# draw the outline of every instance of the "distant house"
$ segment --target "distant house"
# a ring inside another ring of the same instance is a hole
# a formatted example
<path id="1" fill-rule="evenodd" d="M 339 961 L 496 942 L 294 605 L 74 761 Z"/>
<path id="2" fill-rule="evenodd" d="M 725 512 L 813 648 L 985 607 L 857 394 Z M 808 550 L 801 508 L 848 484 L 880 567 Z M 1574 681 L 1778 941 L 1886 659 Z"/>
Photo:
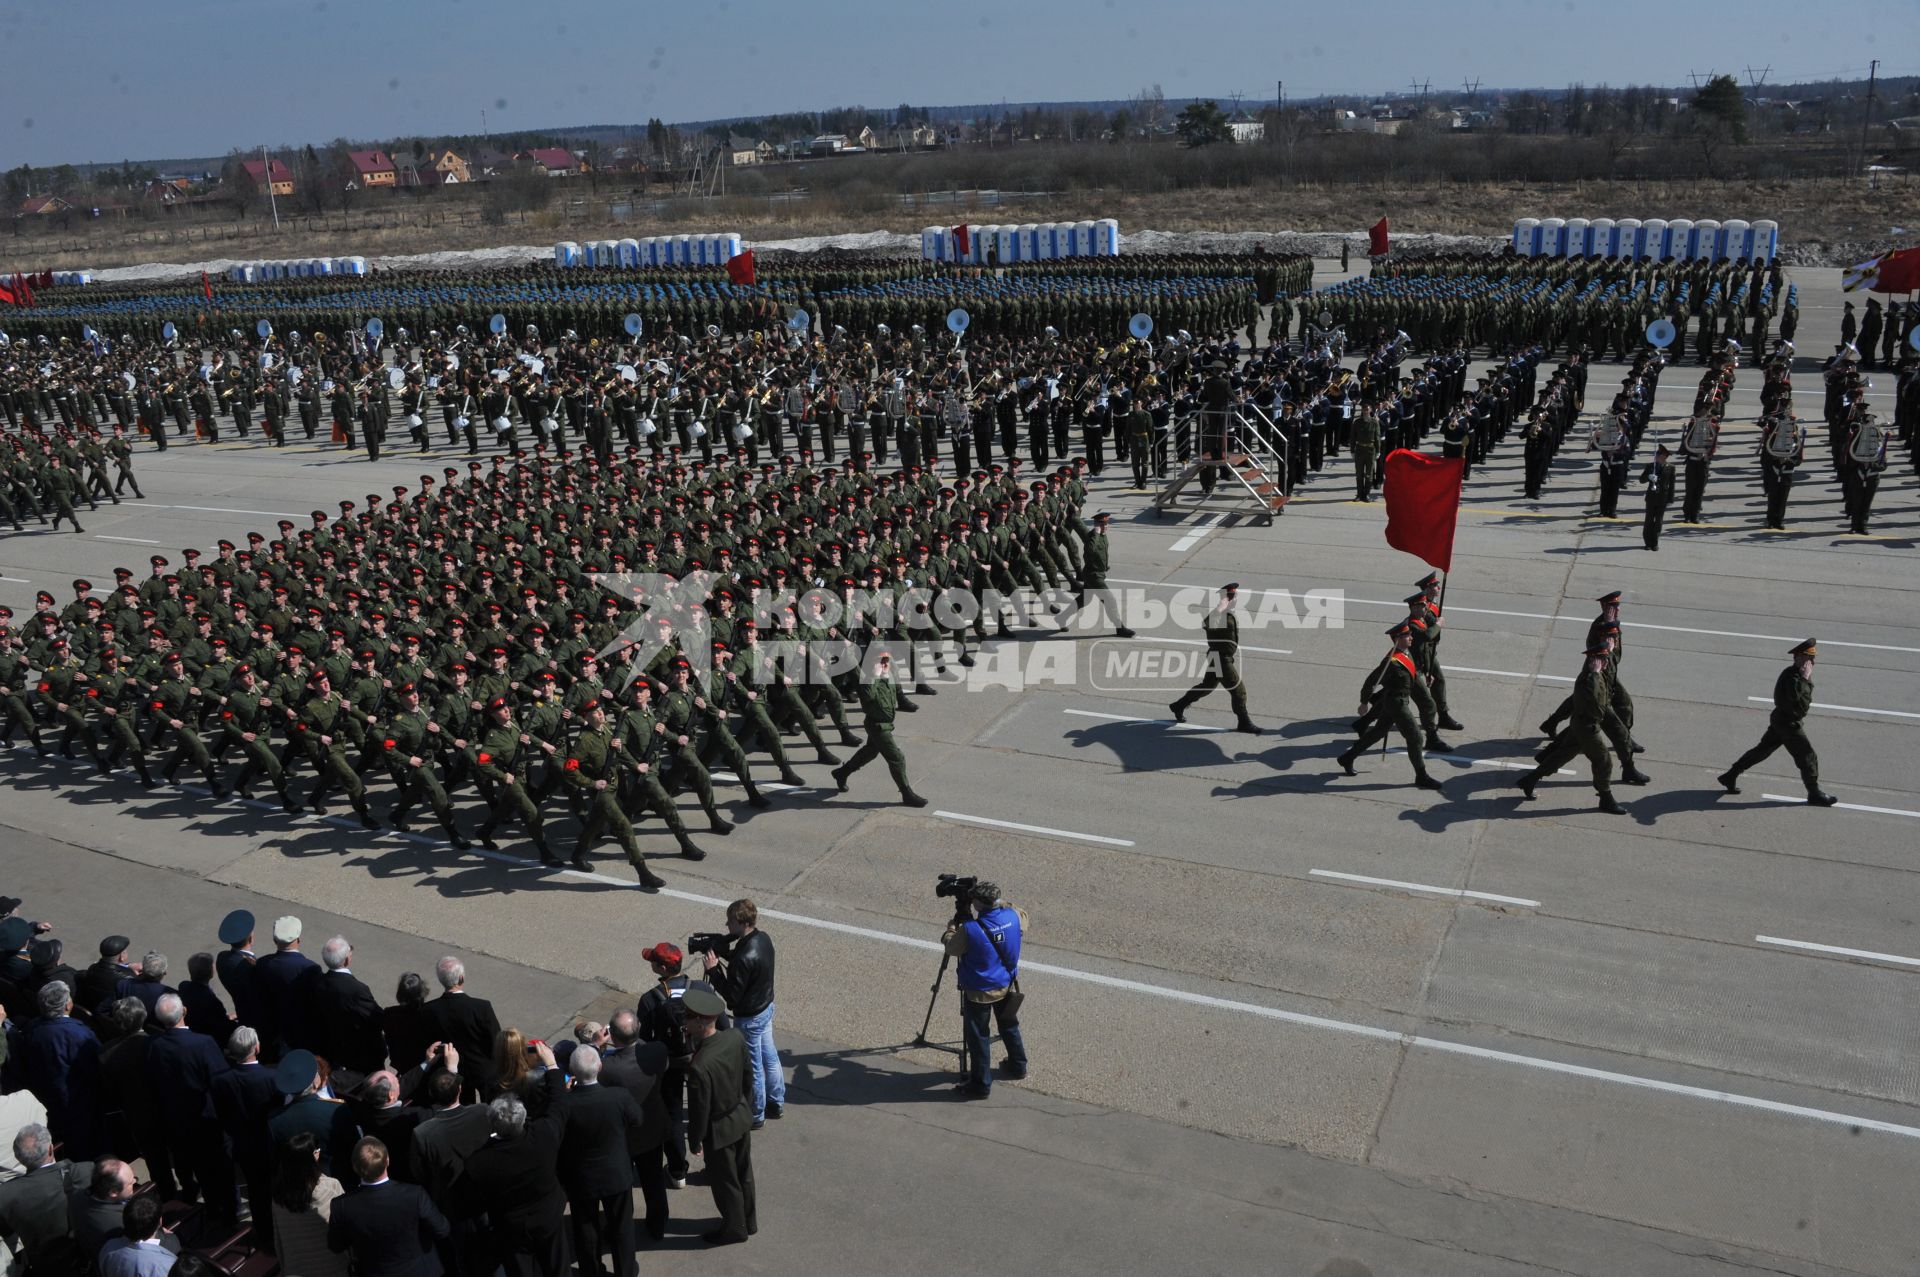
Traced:
<path id="1" fill-rule="evenodd" d="M 738 167 L 770 162 L 773 157 L 773 148 L 765 141 L 733 135 L 728 136 L 724 150 L 728 164 Z"/>
<path id="2" fill-rule="evenodd" d="M 21 216 L 48 216 L 69 211 L 73 208 L 69 202 L 56 195 L 47 195 L 30 196 L 23 201 L 18 211 Z"/>
<path id="3" fill-rule="evenodd" d="M 295 188 L 292 172 L 280 161 L 276 159 L 271 161 L 253 160 L 243 161 L 242 166 L 247 179 L 258 194 L 270 194 L 276 197 L 293 195 Z"/>
<path id="4" fill-rule="evenodd" d="M 890 131 L 883 144 L 886 148 L 896 150 L 933 149 L 939 143 L 939 134 L 929 125 L 921 123 L 910 126 L 900 126 Z"/>
<path id="5" fill-rule="evenodd" d="M 469 162 L 468 166 L 471 180 L 481 181 L 505 176 L 512 169 L 513 157 L 506 153 L 489 147 L 484 147 L 477 150 Z"/>
<path id="6" fill-rule="evenodd" d="M 534 170 L 550 178 L 568 177 L 589 170 L 585 161 L 564 148 L 553 147 L 536 149 L 523 153 L 520 158 Z"/>
<path id="7" fill-rule="evenodd" d="M 853 135 L 850 140 L 852 144 L 864 149 L 876 149 L 882 142 L 872 127 L 862 127 L 857 134 Z"/>
<path id="8" fill-rule="evenodd" d="M 397 171 L 393 160 L 383 150 L 349 151 L 349 158 L 355 172 L 354 184 L 359 188 L 394 187 L 397 183 Z"/>
<path id="9" fill-rule="evenodd" d="M 1231 118 L 1228 123 L 1231 139 L 1236 144 L 1259 142 L 1265 138 L 1265 122 L 1242 113 Z"/>
<path id="10" fill-rule="evenodd" d="M 833 155 L 845 151 L 851 143 L 846 134 L 822 134 L 813 138 L 808 145 L 809 152 L 816 156 Z"/>
<path id="11" fill-rule="evenodd" d="M 438 184 L 464 184 L 472 181 L 472 172 L 467 160 L 451 150 L 428 152 L 429 167 L 435 175 Z"/>

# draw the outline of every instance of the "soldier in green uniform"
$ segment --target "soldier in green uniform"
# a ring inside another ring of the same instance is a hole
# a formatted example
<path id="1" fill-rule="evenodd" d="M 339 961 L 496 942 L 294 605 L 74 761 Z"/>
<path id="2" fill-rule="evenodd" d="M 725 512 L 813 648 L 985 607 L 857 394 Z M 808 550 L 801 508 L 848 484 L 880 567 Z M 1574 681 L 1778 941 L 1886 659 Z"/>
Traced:
<path id="1" fill-rule="evenodd" d="M 524 823 L 543 864 L 561 864 L 546 843 L 540 809 L 528 796 L 522 775 L 528 762 L 530 739 L 512 719 L 512 704 L 505 695 L 495 695 L 485 706 L 486 723 L 478 740 L 470 744 L 468 751 L 490 813 L 477 832 L 477 840 L 490 850 L 499 850 L 492 836 L 501 824 L 516 818 Z"/>
<path id="2" fill-rule="evenodd" d="M 104 773 L 107 769 L 85 714 L 85 670 L 72 653 L 67 639 L 55 637 L 51 642 L 38 687 L 39 700 L 49 711 L 53 720 L 62 729 L 58 747 L 62 757 L 74 758 L 73 746 L 76 739 L 83 744 L 94 763 Z"/>
<path id="3" fill-rule="evenodd" d="M 697 861 L 705 858 L 706 853 L 692 842 L 673 802 L 658 778 L 656 768 L 667 743 L 666 724 L 657 715 L 652 703 L 652 686 L 644 676 L 635 680 L 630 689 L 631 703 L 618 720 L 617 733 L 621 749 L 631 768 L 625 776 L 626 799 L 660 816 L 675 839 L 684 858 Z"/>
<path id="4" fill-rule="evenodd" d="M 1610 649 L 1605 644 L 1588 647 L 1586 665 L 1574 687 L 1568 728 L 1540 755 L 1536 767 L 1522 775 L 1515 784 L 1530 801 L 1539 781 L 1582 752 L 1589 760 L 1600 811 L 1612 814 L 1625 814 L 1611 793 L 1611 762 L 1604 734 L 1606 719 L 1611 712 L 1607 659 Z"/>
<path id="5" fill-rule="evenodd" d="M 1427 772 L 1422 751 L 1422 724 L 1432 721 L 1434 711 L 1431 697 L 1412 653 L 1414 627 L 1405 620 L 1385 631 L 1393 641 L 1393 648 L 1369 675 L 1363 687 L 1360 714 L 1371 719 L 1352 747 L 1338 756 L 1338 763 L 1349 776 L 1357 774 L 1354 765 L 1360 755 L 1396 728 L 1402 736 L 1419 788 L 1440 791 L 1443 785 Z"/>
<path id="6" fill-rule="evenodd" d="M 363 728 L 346 694 L 335 692 L 328 669 L 317 667 L 308 675 L 308 693 L 297 713 L 296 731 L 305 745 L 307 756 L 318 776 L 307 807 L 316 814 L 325 814 L 325 799 L 336 784 L 346 791 L 364 829 L 379 828 L 368 807 L 362 778 L 349 761 L 349 749 L 358 748 L 364 734 L 357 740 L 350 732 L 350 725 Z"/>
<path id="7" fill-rule="evenodd" d="M 690 665 L 683 659 L 677 659 L 668 671 L 672 682 L 660 700 L 661 720 L 666 726 L 666 750 L 670 757 L 673 776 L 679 787 L 692 787 L 709 819 L 711 832 L 721 835 L 729 834 L 734 826 L 719 814 L 712 787 L 711 776 L 699 755 L 698 737 L 704 720 L 708 717 L 706 700 L 692 684 Z M 744 779 L 750 801 L 756 807 L 766 807 L 767 801 L 748 779 Z"/>
<path id="8" fill-rule="evenodd" d="M 226 694 L 221 699 L 221 725 L 228 746 L 238 750 L 245 760 L 232 785 L 234 792 L 244 798 L 250 797 L 249 787 L 255 772 L 265 773 L 287 812 L 298 811 L 298 805 L 291 795 L 284 769 L 268 743 L 275 704 L 252 667 L 244 663 L 236 667 Z"/>
<path id="9" fill-rule="evenodd" d="M 1774 690 L 1774 705 L 1767 730 L 1759 742 L 1717 778 L 1729 794 L 1741 793 L 1736 781 L 1741 773 L 1765 760 L 1776 750 L 1784 746 L 1799 769 L 1812 806 L 1831 807 L 1839 800 L 1819 788 L 1818 758 L 1804 730 L 1804 719 L 1811 706 L 1813 688 L 1812 673 L 1817 653 L 1817 643 L 1812 637 L 1790 649 L 1794 661 L 1778 676 Z"/>
<path id="10" fill-rule="evenodd" d="M 0 743 L 10 742 L 16 727 L 23 729 L 33 745 L 37 756 L 44 756 L 47 750 L 38 725 L 25 698 L 25 686 L 30 667 L 22 652 L 20 640 L 9 625 L 0 624 L 0 712 L 4 712 L 6 723 L 4 732 L 0 732 Z"/>
<path id="11" fill-rule="evenodd" d="M 1083 529 L 1084 548 L 1083 560 L 1075 594 L 1077 606 L 1084 608 L 1090 592 L 1106 614 L 1114 618 L 1116 637 L 1133 638 L 1135 632 L 1125 625 L 1125 616 L 1106 580 L 1106 574 L 1110 564 L 1110 542 L 1107 536 L 1111 515 L 1102 510 Z"/>
<path id="12" fill-rule="evenodd" d="M 615 774 L 624 756 L 602 703 L 592 698 L 581 705 L 583 727 L 563 765 L 564 782 L 584 800 L 585 810 L 577 844 L 571 861 L 579 868 L 588 868 L 587 855 L 603 831 L 611 831 L 637 874 L 643 891 L 656 892 L 666 883 L 650 870 L 635 838 L 633 828 L 619 801 L 619 777 Z"/>
<path id="13" fill-rule="evenodd" d="M 68 520 L 77 534 L 85 531 L 78 523 L 73 502 L 80 489 L 72 472 L 66 468 L 57 452 L 48 458 L 47 468 L 40 476 L 45 496 L 55 509 L 55 514 L 50 523 L 50 528 L 56 529 L 62 519 Z"/>
<path id="14" fill-rule="evenodd" d="M 197 728 L 201 709 L 198 690 L 188 678 L 180 654 L 176 652 L 168 654 L 163 663 L 163 677 L 154 690 L 150 706 L 160 727 L 173 733 L 177 746 L 163 769 L 163 777 L 170 782 L 183 761 L 190 759 L 203 773 L 215 798 L 224 798 L 228 792 L 216 774 L 210 754 Z"/>
<path id="15" fill-rule="evenodd" d="M 1376 404 L 1370 403 L 1354 422 L 1351 439 L 1351 449 L 1354 468 L 1356 500 L 1365 503 L 1373 502 L 1373 493 L 1378 474 L 1381 427 Z"/>
<path id="16" fill-rule="evenodd" d="M 397 830 L 406 830 L 406 817 L 413 804 L 424 796 L 455 850 L 466 850 L 471 844 L 460 833 L 455 823 L 452 807 L 438 773 L 438 760 L 445 733 L 427 714 L 418 685 L 408 681 L 396 689 L 401 709 L 386 725 L 380 740 L 385 759 L 398 791 L 388 822 Z"/>
<path id="17" fill-rule="evenodd" d="M 1184 722 L 1185 709 L 1218 687 L 1226 687 L 1235 714 L 1237 731 L 1259 735 L 1262 731 L 1249 717 L 1245 687 L 1239 669 L 1239 635 L 1237 614 L 1234 610 L 1239 585 L 1236 581 L 1225 586 L 1218 601 L 1204 619 L 1203 624 L 1208 650 L 1209 669 L 1202 681 L 1170 705 L 1175 722 Z"/>
<path id="18" fill-rule="evenodd" d="M 904 756 L 893 738 L 893 725 L 898 711 L 916 712 L 918 707 L 902 698 L 892 676 L 892 653 L 882 650 L 876 658 L 873 677 L 860 685 L 859 696 L 867 731 L 865 741 L 846 764 L 833 769 L 831 774 L 839 790 L 846 793 L 850 775 L 877 757 L 884 758 L 905 805 L 917 808 L 927 806 L 927 800 L 913 791 L 907 774 Z"/>

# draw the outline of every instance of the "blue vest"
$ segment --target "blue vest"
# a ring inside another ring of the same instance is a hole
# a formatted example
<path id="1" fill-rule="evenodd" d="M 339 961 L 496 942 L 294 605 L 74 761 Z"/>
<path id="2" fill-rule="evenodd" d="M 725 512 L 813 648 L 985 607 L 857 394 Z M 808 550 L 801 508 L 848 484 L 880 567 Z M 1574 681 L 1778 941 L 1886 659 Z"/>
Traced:
<path id="1" fill-rule="evenodd" d="M 1019 961 L 1021 937 L 1018 915 L 1012 908 L 1000 907 L 991 911 L 978 921 L 965 923 L 963 929 L 968 939 L 968 948 L 958 965 L 958 987 L 964 991 L 981 991 L 1007 988 L 1012 982 Z M 1010 971 L 984 933 L 990 929 L 1015 971 Z"/>

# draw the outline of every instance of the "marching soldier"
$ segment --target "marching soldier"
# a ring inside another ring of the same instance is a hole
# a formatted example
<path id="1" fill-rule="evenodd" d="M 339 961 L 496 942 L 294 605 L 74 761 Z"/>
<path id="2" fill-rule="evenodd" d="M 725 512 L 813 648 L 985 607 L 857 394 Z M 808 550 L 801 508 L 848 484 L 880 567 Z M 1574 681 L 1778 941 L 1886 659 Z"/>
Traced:
<path id="1" fill-rule="evenodd" d="M 665 886 L 665 881 L 652 872 L 640 850 L 632 826 L 619 801 L 619 779 L 615 773 L 622 759 L 621 747 L 601 702 L 593 698 L 582 705 L 583 728 L 562 768 L 565 781 L 585 802 L 585 812 L 572 862 L 577 868 L 588 869 L 587 855 L 602 831 L 611 831 L 638 876 L 642 891 L 653 893 Z"/>
<path id="2" fill-rule="evenodd" d="M 1864 411 L 1859 416 L 1850 436 L 1840 469 L 1850 523 L 1850 532 L 1865 536 L 1881 472 L 1886 468 L 1887 432 L 1871 411 Z"/>
<path id="3" fill-rule="evenodd" d="M 445 742 L 443 729 L 427 715 L 419 687 L 409 681 L 397 689 L 402 709 L 386 724 L 381 742 L 386 761 L 397 787 L 396 801 L 388 820 L 395 830 L 406 831 L 406 818 L 414 803 L 424 796 L 454 849 L 465 850 L 472 844 L 460 834 L 454 820 L 452 805 L 438 775 L 437 758 Z"/>
<path id="4" fill-rule="evenodd" d="M 1686 469 L 1685 493 L 1683 501 L 1683 521 L 1689 523 L 1700 522 L 1710 462 L 1716 450 L 1720 426 L 1719 419 L 1704 412 L 1696 412 L 1684 429 L 1682 443 Z"/>
<path id="5" fill-rule="evenodd" d="M 1739 794 L 1738 776 L 1766 759 L 1777 749 L 1784 747 L 1799 769 L 1811 806 L 1831 807 L 1839 800 L 1819 787 L 1818 757 L 1804 730 L 1804 719 L 1812 704 L 1812 673 L 1817 653 L 1817 640 L 1810 638 L 1790 649 L 1794 661 L 1778 676 L 1774 690 L 1774 704 L 1767 729 L 1760 741 L 1717 778 L 1729 794 Z"/>
<path id="6" fill-rule="evenodd" d="M 1360 755 L 1396 728 L 1402 736 L 1418 788 L 1441 791 L 1444 786 L 1427 772 L 1422 747 L 1422 723 L 1431 723 L 1434 713 L 1432 698 L 1420 675 L 1412 650 L 1414 627 L 1404 620 L 1385 631 L 1393 643 L 1392 649 L 1369 675 L 1363 690 L 1360 715 L 1372 718 L 1351 747 L 1336 759 L 1347 776 L 1358 775 L 1354 765 Z"/>
<path id="7" fill-rule="evenodd" d="M 849 776 L 877 757 L 883 758 L 906 806 L 924 808 L 928 801 L 913 791 L 907 773 L 904 755 L 893 738 L 893 727 L 897 711 L 915 712 L 919 707 L 901 697 L 892 677 L 892 658 L 890 652 L 882 650 L 875 660 L 873 677 L 860 685 L 859 696 L 867 731 L 866 740 L 845 765 L 833 769 L 831 774 L 839 791 L 847 792 Z"/>
<path id="8" fill-rule="evenodd" d="M 546 842 L 540 810 L 527 794 L 523 776 L 530 759 L 531 738 L 512 720 L 512 703 L 503 695 L 496 695 L 485 704 L 486 721 L 479 739 L 469 746 L 469 755 L 490 811 L 475 837 L 488 850 L 499 850 L 492 836 L 502 823 L 516 819 L 523 822 L 543 864 L 561 864 Z"/>
<path id="9" fill-rule="evenodd" d="M 1646 493 L 1643 526 L 1643 544 L 1648 551 L 1658 551 L 1665 513 L 1675 493 L 1676 475 L 1668 446 L 1663 443 L 1658 445 L 1655 459 L 1643 471 L 1641 478 Z"/>
<path id="10" fill-rule="evenodd" d="M 1083 561 L 1075 595 L 1076 606 L 1086 607 L 1087 596 L 1091 593 L 1106 615 L 1114 619 L 1116 636 L 1120 638 L 1134 638 L 1135 631 L 1126 626 L 1124 614 L 1105 577 L 1110 564 L 1110 544 L 1108 533 L 1111 515 L 1103 511 L 1096 514 L 1084 531 Z"/>
<path id="11" fill-rule="evenodd" d="M 1632 449 L 1632 442 L 1624 423 L 1618 415 L 1606 414 L 1594 427 L 1589 449 L 1600 452 L 1600 518 L 1617 518 L 1618 495 L 1626 480 Z"/>
<path id="12" fill-rule="evenodd" d="M 1258 735 L 1263 731 L 1250 720 L 1245 687 L 1239 669 L 1239 639 L 1238 618 L 1234 608 L 1239 585 L 1236 581 L 1225 586 L 1218 601 L 1202 621 L 1209 655 L 1209 668 L 1202 681 L 1169 705 L 1175 722 L 1183 722 L 1186 709 L 1216 688 L 1225 686 L 1235 713 L 1237 731 Z"/>
<path id="13" fill-rule="evenodd" d="M 1804 460 L 1806 430 L 1788 408 L 1783 408 L 1762 421 L 1761 461 L 1763 486 L 1766 500 L 1766 528 L 1783 531 L 1785 511 L 1793 484 L 1796 467 Z"/>
<path id="14" fill-rule="evenodd" d="M 1603 734 L 1603 720 L 1612 713 L 1606 659 L 1610 648 L 1603 644 L 1588 647 L 1586 664 L 1577 681 L 1570 702 L 1568 730 L 1550 743 L 1533 769 L 1522 775 L 1515 783 L 1527 800 L 1533 800 L 1537 783 L 1578 754 L 1584 753 L 1589 761 L 1600 812 L 1625 815 L 1625 809 L 1616 802 L 1611 791 L 1611 761 Z"/>

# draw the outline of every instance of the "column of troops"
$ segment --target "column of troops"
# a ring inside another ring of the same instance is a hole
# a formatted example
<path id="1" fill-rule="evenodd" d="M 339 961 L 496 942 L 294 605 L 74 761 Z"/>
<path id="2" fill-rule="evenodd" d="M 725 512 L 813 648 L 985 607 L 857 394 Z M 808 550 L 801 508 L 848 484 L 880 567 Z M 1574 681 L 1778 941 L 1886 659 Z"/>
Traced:
<path id="1" fill-rule="evenodd" d="M 649 812 L 661 818 L 685 858 L 701 859 L 672 797 L 692 789 L 714 834 L 731 831 L 714 797 L 712 768 L 728 766 L 754 807 L 766 806 L 752 756 L 763 754 L 786 786 L 802 785 L 783 738 L 798 731 L 843 791 L 853 770 L 884 758 L 905 802 L 919 806 L 891 727 L 948 661 L 969 666 L 980 642 L 1013 635 L 1006 618 L 1021 590 L 1067 589 L 1104 564 L 1104 539 L 1078 517 L 1085 490 L 1077 464 L 1023 484 L 1016 464 L 978 471 L 944 486 L 920 466 L 882 475 L 729 459 L 716 466 L 630 450 L 610 463 L 587 452 L 455 468 L 338 507 L 202 554 L 154 555 L 144 581 L 119 568 L 109 590 L 78 579 L 65 607 L 43 590 L 30 616 L 0 615 L 0 699 L 7 739 L 23 734 L 39 752 L 84 753 L 104 774 L 128 766 L 150 787 L 191 766 L 216 800 L 266 785 L 289 812 L 344 796 L 366 829 L 379 828 L 370 791 L 386 788 L 393 829 L 426 807 L 455 848 L 466 848 L 454 797 L 470 785 L 485 804 L 475 839 L 492 848 L 503 824 L 520 823 L 544 862 L 558 862 L 547 836 L 548 809 L 562 802 L 577 818 L 576 865 L 610 832 L 648 890 L 662 885 L 643 858 L 630 821 Z M 842 763 L 821 725 L 860 752 Z M 850 704 L 864 714 L 864 741 L 848 719 Z"/>

